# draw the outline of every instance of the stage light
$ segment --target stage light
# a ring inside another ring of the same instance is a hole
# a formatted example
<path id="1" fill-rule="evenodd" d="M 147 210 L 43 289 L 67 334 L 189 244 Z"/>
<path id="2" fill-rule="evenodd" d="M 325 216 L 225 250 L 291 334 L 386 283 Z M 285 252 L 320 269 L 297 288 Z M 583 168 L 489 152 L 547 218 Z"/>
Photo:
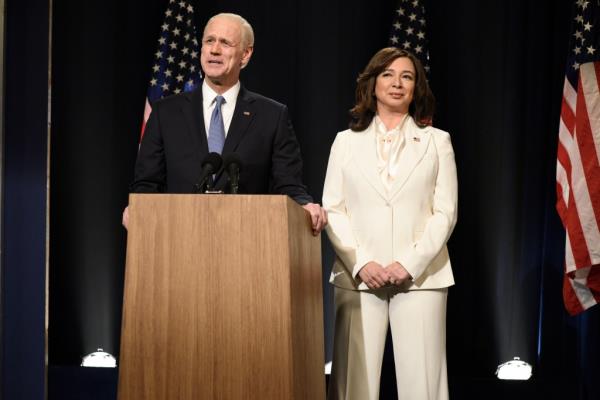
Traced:
<path id="1" fill-rule="evenodd" d="M 83 357 L 82 361 L 81 366 L 86 367 L 116 368 L 116 361 L 115 357 L 108 353 L 104 352 L 102 348 L 98 348 L 98 350 Z"/>
<path id="2" fill-rule="evenodd" d="M 526 362 L 522 361 L 519 357 L 514 357 L 514 359 L 499 365 L 496 372 L 498 379 L 507 380 L 528 380 L 532 375 L 532 366 Z"/>
<path id="3" fill-rule="evenodd" d="M 330 361 L 325 364 L 325 373 L 326 375 L 330 375 L 331 374 L 332 362 Z"/>

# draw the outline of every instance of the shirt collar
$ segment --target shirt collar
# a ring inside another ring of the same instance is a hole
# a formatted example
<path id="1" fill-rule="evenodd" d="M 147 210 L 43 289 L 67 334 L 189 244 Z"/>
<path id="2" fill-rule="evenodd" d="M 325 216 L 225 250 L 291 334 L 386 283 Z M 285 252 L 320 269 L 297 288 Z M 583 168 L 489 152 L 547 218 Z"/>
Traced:
<path id="1" fill-rule="evenodd" d="M 202 88 L 203 101 L 206 106 L 212 105 L 219 94 L 214 91 L 205 81 L 203 81 Z M 235 104 L 238 95 L 241 87 L 240 80 L 233 86 L 221 95 L 225 98 L 225 104 Z"/>

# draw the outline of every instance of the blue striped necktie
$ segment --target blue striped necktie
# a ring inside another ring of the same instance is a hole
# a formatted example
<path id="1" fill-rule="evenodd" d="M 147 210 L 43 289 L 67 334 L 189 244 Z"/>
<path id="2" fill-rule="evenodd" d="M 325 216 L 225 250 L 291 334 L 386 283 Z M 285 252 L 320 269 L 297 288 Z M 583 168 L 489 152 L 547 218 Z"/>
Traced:
<path id="1" fill-rule="evenodd" d="M 224 97 L 219 95 L 215 99 L 215 106 L 211 116 L 210 126 L 209 127 L 208 144 L 209 152 L 215 152 L 221 154 L 224 145 L 225 139 L 225 132 L 223 120 L 222 115 L 221 107 L 225 102 Z"/>

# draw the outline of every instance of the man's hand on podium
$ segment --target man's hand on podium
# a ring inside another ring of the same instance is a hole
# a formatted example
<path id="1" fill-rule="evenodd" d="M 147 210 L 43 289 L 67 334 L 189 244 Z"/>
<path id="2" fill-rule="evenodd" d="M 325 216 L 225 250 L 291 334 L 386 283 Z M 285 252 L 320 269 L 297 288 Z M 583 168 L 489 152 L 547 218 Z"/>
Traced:
<path id="1" fill-rule="evenodd" d="M 128 229 L 129 218 L 128 205 L 124 210 L 122 216 L 122 225 L 126 228 L 124 229 Z"/>
<path id="2" fill-rule="evenodd" d="M 322 208 L 319 204 L 313 203 L 308 203 L 302 206 L 302 207 L 309 212 L 311 218 L 313 233 L 316 237 L 327 224 L 327 214 L 326 210 Z"/>

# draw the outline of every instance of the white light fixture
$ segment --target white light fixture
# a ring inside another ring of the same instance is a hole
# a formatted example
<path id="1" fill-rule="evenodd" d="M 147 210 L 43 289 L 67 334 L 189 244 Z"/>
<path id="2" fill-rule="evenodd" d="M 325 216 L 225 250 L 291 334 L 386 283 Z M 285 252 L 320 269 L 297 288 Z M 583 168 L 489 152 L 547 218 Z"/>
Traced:
<path id="1" fill-rule="evenodd" d="M 528 380 L 532 375 L 532 366 L 526 362 L 520 360 L 520 357 L 514 357 L 514 359 L 499 365 L 496 371 L 497 379 L 508 380 Z"/>
<path id="2" fill-rule="evenodd" d="M 82 360 L 81 366 L 86 367 L 116 368 L 116 359 L 110 353 L 104 352 L 102 348 L 98 348 L 96 352 L 91 353 L 85 356 Z"/>
<path id="3" fill-rule="evenodd" d="M 330 361 L 325 364 L 325 373 L 326 375 L 330 375 L 331 374 L 332 362 Z"/>

